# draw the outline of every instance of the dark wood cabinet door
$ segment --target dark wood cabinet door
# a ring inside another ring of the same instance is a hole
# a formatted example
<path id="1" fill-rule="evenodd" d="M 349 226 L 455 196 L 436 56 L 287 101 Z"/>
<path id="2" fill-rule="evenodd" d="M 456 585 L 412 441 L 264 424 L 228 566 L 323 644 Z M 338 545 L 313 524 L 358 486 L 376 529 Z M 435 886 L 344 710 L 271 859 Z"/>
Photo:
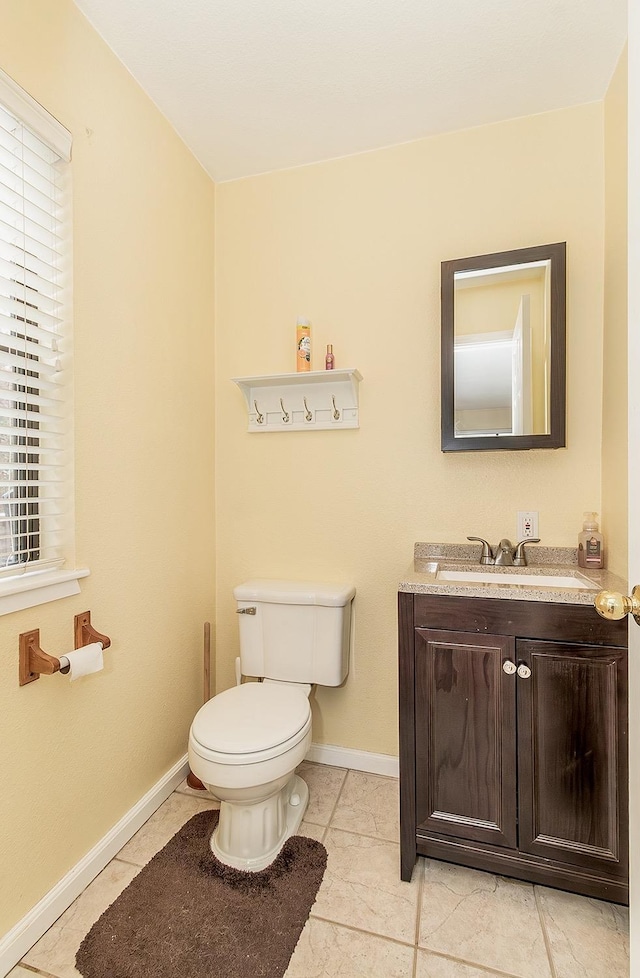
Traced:
<path id="1" fill-rule="evenodd" d="M 503 663 L 515 659 L 515 641 L 513 637 L 418 628 L 415 632 L 415 661 L 416 795 L 417 829 L 500 846 L 515 847 L 517 842 L 516 809 L 516 768 L 515 675 L 503 671 Z"/>
<path id="2" fill-rule="evenodd" d="M 627 701 L 626 650 L 558 643 L 517 640 L 517 660 L 531 669 L 531 676 L 517 679 L 519 778 L 519 850 L 586 868 L 596 868 L 624 876 L 627 869 Z"/>

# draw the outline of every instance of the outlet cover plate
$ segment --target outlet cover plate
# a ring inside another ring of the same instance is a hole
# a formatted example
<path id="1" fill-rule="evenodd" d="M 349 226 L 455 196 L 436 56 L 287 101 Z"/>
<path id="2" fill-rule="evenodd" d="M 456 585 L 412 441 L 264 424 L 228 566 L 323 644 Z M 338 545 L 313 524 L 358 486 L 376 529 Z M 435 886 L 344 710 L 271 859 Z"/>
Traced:
<path id="1" fill-rule="evenodd" d="M 517 511 L 517 537 L 518 541 L 530 538 L 539 538 L 539 513 L 536 511 Z"/>

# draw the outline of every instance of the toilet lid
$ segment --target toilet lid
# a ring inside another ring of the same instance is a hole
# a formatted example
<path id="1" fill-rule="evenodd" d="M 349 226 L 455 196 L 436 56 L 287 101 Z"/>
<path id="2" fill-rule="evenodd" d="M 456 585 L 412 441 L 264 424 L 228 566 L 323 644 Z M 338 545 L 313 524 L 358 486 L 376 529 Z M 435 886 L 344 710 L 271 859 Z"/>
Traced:
<path id="1" fill-rule="evenodd" d="M 246 683 L 227 690 L 215 696 L 201 708 L 194 719 L 191 730 L 193 738 L 205 748 L 228 754 L 243 754 L 263 751 L 283 743 L 295 736 L 309 720 L 310 708 L 308 698 L 300 688 L 276 684 Z"/>

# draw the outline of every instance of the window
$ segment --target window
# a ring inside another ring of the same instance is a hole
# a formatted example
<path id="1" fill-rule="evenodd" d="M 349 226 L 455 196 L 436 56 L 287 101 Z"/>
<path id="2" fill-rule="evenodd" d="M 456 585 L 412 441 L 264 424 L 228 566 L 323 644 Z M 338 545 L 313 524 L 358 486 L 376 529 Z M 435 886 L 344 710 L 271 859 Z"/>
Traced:
<path id="1" fill-rule="evenodd" d="M 70 135 L 35 102 L 4 75 L 0 73 L 0 593 L 33 588 L 33 575 L 59 572 L 72 547 L 71 420 L 70 402 L 71 340 L 69 315 L 70 227 L 67 189 L 70 152 Z"/>

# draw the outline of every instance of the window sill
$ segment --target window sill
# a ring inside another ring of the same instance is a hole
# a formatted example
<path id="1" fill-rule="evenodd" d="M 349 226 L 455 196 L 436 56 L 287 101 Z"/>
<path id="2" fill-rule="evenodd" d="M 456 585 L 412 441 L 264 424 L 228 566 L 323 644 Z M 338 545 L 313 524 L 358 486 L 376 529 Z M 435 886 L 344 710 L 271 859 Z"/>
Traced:
<path id="1" fill-rule="evenodd" d="M 20 576 L 4 580 L 0 579 L 0 616 L 15 612 L 80 593 L 79 579 L 86 577 L 91 572 L 87 569 L 66 570 L 55 570 L 27 573 Z"/>

